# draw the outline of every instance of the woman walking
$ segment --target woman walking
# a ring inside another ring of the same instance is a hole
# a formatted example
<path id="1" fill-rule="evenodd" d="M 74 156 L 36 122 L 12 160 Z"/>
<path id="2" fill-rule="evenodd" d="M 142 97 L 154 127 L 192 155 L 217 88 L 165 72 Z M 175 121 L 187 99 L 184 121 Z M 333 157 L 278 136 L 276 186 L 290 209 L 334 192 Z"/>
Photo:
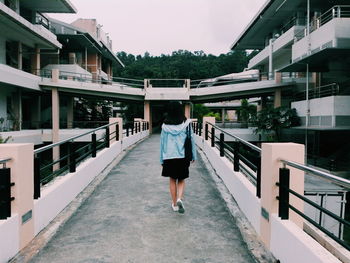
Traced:
<path id="1" fill-rule="evenodd" d="M 172 200 L 172 204 L 171 204 L 173 211 L 181 213 L 185 212 L 183 201 L 184 190 L 185 186 L 185 179 L 189 177 L 189 170 L 190 162 L 194 162 L 196 159 L 196 152 L 190 120 L 187 120 L 184 114 L 183 105 L 178 102 L 170 102 L 168 105 L 167 115 L 162 126 L 160 150 L 160 161 L 163 167 L 162 174 L 163 177 L 169 177 L 170 182 L 169 187 Z M 191 137 L 192 153 L 191 161 L 185 158 L 185 141 L 187 136 Z"/>

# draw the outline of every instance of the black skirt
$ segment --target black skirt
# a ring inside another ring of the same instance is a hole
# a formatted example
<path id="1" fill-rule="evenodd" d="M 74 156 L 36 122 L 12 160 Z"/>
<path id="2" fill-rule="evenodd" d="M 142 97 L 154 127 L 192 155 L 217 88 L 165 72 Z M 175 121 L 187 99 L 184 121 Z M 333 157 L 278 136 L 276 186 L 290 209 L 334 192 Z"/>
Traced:
<path id="1" fill-rule="evenodd" d="M 189 171 L 190 161 L 189 161 L 184 158 L 179 158 L 181 159 L 170 159 L 164 160 L 162 172 L 162 176 L 165 177 L 170 177 L 174 179 L 181 180 L 185 179 L 189 177 Z"/>

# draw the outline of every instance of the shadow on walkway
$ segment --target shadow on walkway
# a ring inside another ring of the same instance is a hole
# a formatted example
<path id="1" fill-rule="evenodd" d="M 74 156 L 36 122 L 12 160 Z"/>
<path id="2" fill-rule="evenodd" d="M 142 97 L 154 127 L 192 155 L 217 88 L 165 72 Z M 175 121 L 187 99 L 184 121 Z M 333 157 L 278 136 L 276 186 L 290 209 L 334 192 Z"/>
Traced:
<path id="1" fill-rule="evenodd" d="M 228 210 L 208 172 L 204 167 L 202 160 L 198 160 L 190 169 L 190 177 L 187 181 L 185 200 L 186 213 L 182 215 L 172 211 L 167 179 L 160 176 L 161 168 L 159 161 L 159 135 L 153 135 L 129 152 L 121 162 L 115 167 L 77 211 L 42 250 L 29 262 L 65 262 L 127 262 L 131 263 L 152 262 L 168 263 L 175 262 L 207 263 L 246 262 L 254 262 Z"/>

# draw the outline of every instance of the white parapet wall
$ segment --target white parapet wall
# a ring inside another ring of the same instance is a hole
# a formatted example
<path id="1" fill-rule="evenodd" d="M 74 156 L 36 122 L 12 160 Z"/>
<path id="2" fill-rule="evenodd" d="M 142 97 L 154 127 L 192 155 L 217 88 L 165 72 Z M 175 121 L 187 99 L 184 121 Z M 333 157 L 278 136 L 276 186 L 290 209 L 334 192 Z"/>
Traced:
<path id="1" fill-rule="evenodd" d="M 319 243 L 300 228 L 297 224 L 290 220 L 282 220 L 274 213 L 270 213 L 268 217 L 270 222 L 270 242 L 266 246 L 280 262 L 287 263 L 301 262 L 314 263 L 335 263 L 340 261 L 323 247 Z M 216 173 L 221 179 L 237 203 L 239 207 L 254 228 L 258 236 L 263 240 L 262 235 L 266 232 L 261 225 L 263 219 L 261 212 L 262 208 L 261 199 L 256 197 L 256 188 L 242 173 L 233 171 L 233 163 L 225 157 L 221 157 L 217 148 L 210 145 L 210 140 L 206 141 L 203 138 L 196 135 L 195 140 L 197 146 L 205 154 Z"/>
<path id="2" fill-rule="evenodd" d="M 49 183 L 41 189 L 41 196 L 38 200 L 34 200 L 33 214 L 34 226 L 34 237 L 42 230 L 81 192 L 123 151 L 127 150 L 127 148 L 135 144 L 149 135 L 149 131 L 143 131 L 123 138 L 119 141 L 112 141 L 109 148 L 106 148 L 98 152 L 96 157 L 87 159 L 77 166 L 75 173 L 67 173 L 66 175 L 57 177 L 55 180 Z M 0 220 L 0 263 L 7 262 L 19 252 L 21 243 L 20 226 L 21 228 L 20 218 L 17 213 L 13 213 L 11 217 L 5 220 Z"/>
<path id="3" fill-rule="evenodd" d="M 20 245 L 19 236 L 19 218 L 18 214 L 14 214 L 11 218 L 9 218 L 6 220 L 0 220 L 0 262 L 7 262 L 15 255 L 16 255 L 19 250 L 19 243 Z"/>

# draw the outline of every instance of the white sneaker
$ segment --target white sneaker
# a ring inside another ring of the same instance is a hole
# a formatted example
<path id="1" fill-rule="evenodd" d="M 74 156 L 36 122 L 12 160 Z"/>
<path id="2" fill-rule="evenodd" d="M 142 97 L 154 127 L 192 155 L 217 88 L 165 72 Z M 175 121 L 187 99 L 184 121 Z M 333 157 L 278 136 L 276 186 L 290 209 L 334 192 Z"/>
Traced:
<path id="1" fill-rule="evenodd" d="M 171 205 L 174 212 L 178 212 L 179 211 L 179 207 L 176 205 L 173 204 Z"/>
<path id="2" fill-rule="evenodd" d="M 178 212 L 182 214 L 185 213 L 185 209 L 183 203 L 181 199 L 179 199 L 177 200 Z"/>

